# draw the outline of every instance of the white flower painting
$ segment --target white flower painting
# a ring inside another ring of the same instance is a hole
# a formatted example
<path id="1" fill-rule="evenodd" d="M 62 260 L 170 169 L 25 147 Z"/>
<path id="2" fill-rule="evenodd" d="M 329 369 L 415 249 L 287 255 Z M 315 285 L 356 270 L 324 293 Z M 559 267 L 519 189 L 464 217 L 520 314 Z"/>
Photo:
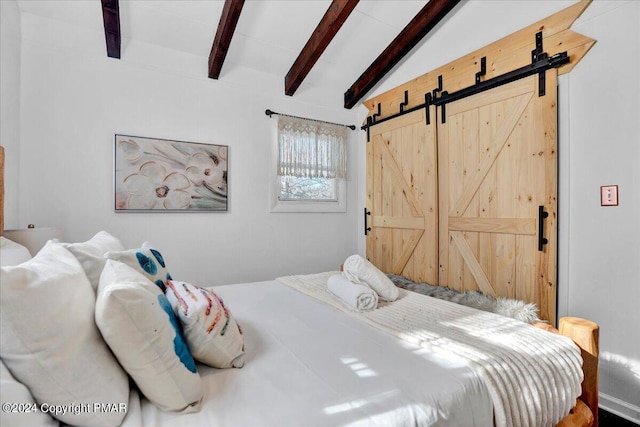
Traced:
<path id="1" fill-rule="evenodd" d="M 115 135 L 115 211 L 227 211 L 227 191 L 228 147 L 223 145 L 214 145 L 122 135 Z"/>

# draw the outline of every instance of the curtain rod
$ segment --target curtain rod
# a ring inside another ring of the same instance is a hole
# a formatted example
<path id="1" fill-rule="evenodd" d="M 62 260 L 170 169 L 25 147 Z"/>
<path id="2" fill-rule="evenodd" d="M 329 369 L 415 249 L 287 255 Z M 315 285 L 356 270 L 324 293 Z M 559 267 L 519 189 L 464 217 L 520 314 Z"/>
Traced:
<path id="1" fill-rule="evenodd" d="M 331 122 L 313 119 L 311 119 L 303 117 L 290 115 L 276 112 L 269 109 L 266 109 L 264 113 L 270 117 L 275 114 L 276 115 L 280 115 L 308 120 L 310 120 L 318 122 L 330 124 L 347 127 L 348 128 L 352 130 L 353 130 L 357 129 L 355 125 L 346 125 L 338 123 Z"/>

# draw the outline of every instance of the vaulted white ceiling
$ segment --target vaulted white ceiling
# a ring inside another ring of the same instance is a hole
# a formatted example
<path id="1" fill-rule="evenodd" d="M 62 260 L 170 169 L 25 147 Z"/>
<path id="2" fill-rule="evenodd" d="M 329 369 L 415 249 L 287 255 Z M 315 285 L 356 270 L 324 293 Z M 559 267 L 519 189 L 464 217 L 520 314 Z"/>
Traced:
<path id="1" fill-rule="evenodd" d="M 331 0 L 246 0 L 219 78 L 223 79 L 237 67 L 245 67 L 283 79 L 330 5 Z M 361 0 L 357 6 L 301 85 L 301 90 L 314 85 L 334 87 L 341 94 L 348 89 L 422 8 L 428 2 L 424 0 Z M 208 59 L 224 4 L 223 0 L 120 0 L 120 12 L 123 60 L 127 57 L 127 43 L 135 41 L 170 49 Z M 28 13 L 91 30 L 104 31 L 100 0 L 17 0 L 21 13 Z M 95 49 L 106 53 L 104 42 Z"/>

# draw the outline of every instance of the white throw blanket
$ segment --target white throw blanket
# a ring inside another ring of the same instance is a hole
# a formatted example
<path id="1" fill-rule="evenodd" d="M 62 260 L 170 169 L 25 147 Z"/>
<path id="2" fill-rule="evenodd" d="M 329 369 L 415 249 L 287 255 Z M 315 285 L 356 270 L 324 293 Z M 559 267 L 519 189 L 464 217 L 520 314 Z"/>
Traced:
<path id="1" fill-rule="evenodd" d="M 359 255 L 352 255 L 347 258 L 343 265 L 343 273 L 347 279 L 355 283 L 367 285 L 376 292 L 381 300 L 388 301 L 395 301 L 399 294 L 398 289 L 392 281 L 381 271 L 366 259 Z"/>
<path id="2" fill-rule="evenodd" d="M 327 290 L 352 310 L 363 312 L 373 310 L 378 307 L 378 294 L 367 286 L 351 282 L 342 274 L 333 274 L 327 280 Z"/>
<path id="3" fill-rule="evenodd" d="M 325 284 L 329 276 L 336 272 L 330 272 L 310 275 L 281 277 L 277 280 L 302 292 L 334 306 L 378 328 L 453 360 L 458 361 L 472 368 L 482 380 L 492 397 L 496 425 L 525 427 L 553 426 L 569 413 L 581 391 L 582 372 L 580 350 L 569 338 L 548 332 L 514 319 L 464 306 L 401 289 L 398 300 L 390 303 L 380 302 L 377 310 L 360 313 L 347 310 L 327 290 Z"/>

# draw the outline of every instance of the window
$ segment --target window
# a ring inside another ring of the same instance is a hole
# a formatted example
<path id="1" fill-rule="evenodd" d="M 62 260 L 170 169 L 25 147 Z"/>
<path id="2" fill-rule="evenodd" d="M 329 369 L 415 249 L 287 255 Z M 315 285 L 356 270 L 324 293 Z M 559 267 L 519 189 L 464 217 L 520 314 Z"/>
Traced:
<path id="1" fill-rule="evenodd" d="M 346 212 L 346 151 L 347 129 L 343 126 L 283 115 L 278 118 L 277 155 L 277 175 L 274 179 L 271 211 L 276 212 Z"/>
<path id="2" fill-rule="evenodd" d="M 322 178 L 312 178 L 288 176 L 279 176 L 279 193 L 278 197 L 280 201 L 296 201 L 301 200 L 312 201 L 326 201 L 333 202 L 337 201 L 336 179 Z"/>

